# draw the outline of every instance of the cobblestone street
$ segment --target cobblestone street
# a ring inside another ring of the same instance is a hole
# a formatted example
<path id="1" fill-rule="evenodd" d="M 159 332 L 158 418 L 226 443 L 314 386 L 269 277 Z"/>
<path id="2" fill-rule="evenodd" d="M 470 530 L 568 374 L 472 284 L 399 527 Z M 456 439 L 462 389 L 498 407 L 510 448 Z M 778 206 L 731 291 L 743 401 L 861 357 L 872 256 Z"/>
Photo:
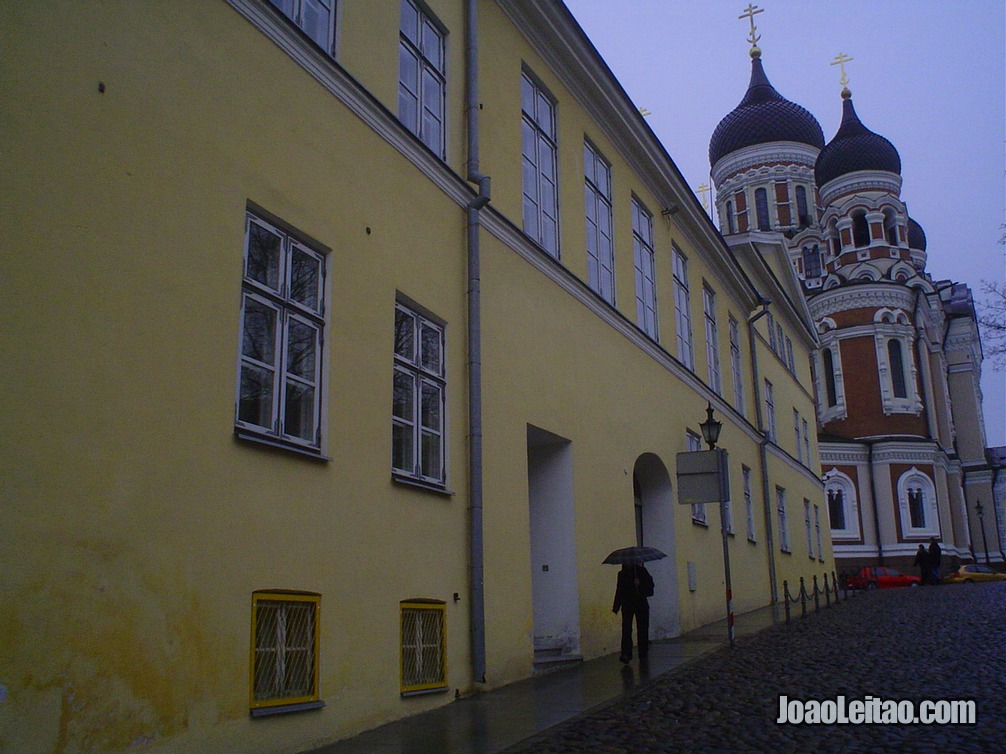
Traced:
<path id="1" fill-rule="evenodd" d="M 508 753 L 610 752 L 811 752 L 935 752 L 957 750 L 981 752 L 1002 750 L 1006 729 L 1002 695 L 1006 672 L 1006 583 L 880 590 L 851 596 L 849 600 L 801 619 L 797 605 L 791 625 L 778 625 L 707 656 L 680 670 L 660 677 L 630 697 L 574 719 L 508 749 Z M 974 699 L 977 710 L 976 725 L 836 725 L 777 725 L 780 695 L 803 700 L 864 699 L 868 696 L 888 700 Z M 622 672 L 638 673 L 635 662 Z"/>

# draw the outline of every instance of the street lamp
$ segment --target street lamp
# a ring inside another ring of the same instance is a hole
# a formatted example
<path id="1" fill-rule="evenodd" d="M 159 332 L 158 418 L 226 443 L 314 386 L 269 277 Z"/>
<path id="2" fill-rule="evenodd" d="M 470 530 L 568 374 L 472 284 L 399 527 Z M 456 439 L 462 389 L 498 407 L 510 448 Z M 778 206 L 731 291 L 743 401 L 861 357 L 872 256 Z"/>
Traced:
<path id="1" fill-rule="evenodd" d="M 710 450 L 714 450 L 723 424 L 713 418 L 714 410 L 711 405 L 711 402 L 707 402 L 707 420 L 699 425 L 704 439 L 708 445 Z"/>
<path id="2" fill-rule="evenodd" d="M 986 533 L 984 528 L 983 507 L 979 499 L 977 500 L 975 506 L 976 512 L 979 518 L 982 535 L 985 554 L 986 565 L 990 565 L 987 542 Z"/>

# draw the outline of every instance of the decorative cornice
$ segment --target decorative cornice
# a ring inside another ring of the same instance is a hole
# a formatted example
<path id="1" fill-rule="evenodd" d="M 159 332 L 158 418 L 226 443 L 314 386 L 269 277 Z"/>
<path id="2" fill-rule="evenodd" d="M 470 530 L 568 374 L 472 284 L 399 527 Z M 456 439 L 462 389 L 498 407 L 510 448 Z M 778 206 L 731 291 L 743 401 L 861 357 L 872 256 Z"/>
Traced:
<path id="1" fill-rule="evenodd" d="M 914 303 L 914 290 L 893 284 L 860 284 L 853 286 L 843 286 L 827 290 L 813 297 L 809 302 L 811 312 L 816 320 L 836 313 L 853 309 L 890 307 L 911 311 Z"/>
<path id="2" fill-rule="evenodd" d="M 903 182 L 901 177 L 895 174 L 884 171 L 856 171 L 839 177 L 830 181 L 819 188 L 822 203 L 828 205 L 841 196 L 847 193 L 882 192 L 899 196 Z"/>
<path id="3" fill-rule="evenodd" d="M 714 183 L 719 190 L 722 182 L 756 166 L 771 164 L 786 163 L 793 166 L 794 171 L 800 166 L 805 166 L 809 172 L 800 172 L 801 176 L 806 175 L 809 181 L 813 181 L 813 169 L 819 150 L 812 146 L 796 142 L 774 142 L 766 144 L 757 144 L 734 151 L 723 157 L 713 166 L 711 171 Z"/>

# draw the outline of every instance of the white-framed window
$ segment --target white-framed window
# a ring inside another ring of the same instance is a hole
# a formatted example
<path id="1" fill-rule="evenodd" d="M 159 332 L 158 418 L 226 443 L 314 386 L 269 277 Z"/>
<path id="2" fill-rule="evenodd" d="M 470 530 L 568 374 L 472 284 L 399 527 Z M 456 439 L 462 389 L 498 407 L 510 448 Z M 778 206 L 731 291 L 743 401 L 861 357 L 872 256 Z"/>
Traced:
<path id="1" fill-rule="evenodd" d="M 775 353 L 779 352 L 776 341 L 776 337 L 775 320 L 772 314 L 769 312 L 766 318 L 768 331 L 769 343 L 770 349 Z"/>
<path id="2" fill-rule="evenodd" d="M 837 338 L 829 337 L 825 341 L 820 352 L 820 368 L 818 372 L 818 388 L 821 404 L 819 417 L 822 424 L 845 417 L 847 413 L 840 342 Z"/>
<path id="3" fill-rule="evenodd" d="M 828 506 L 829 524 L 833 541 L 855 541 L 860 539 L 860 530 L 858 508 L 858 497 L 855 484 L 850 476 L 833 468 L 824 473 L 825 487 L 825 495 Z"/>
<path id="4" fill-rule="evenodd" d="M 633 196 L 631 204 L 637 311 L 637 325 L 655 341 L 658 337 L 658 331 L 655 272 L 655 257 L 652 226 L 652 216 L 637 198 Z"/>
<path id="5" fill-rule="evenodd" d="M 413 599 L 400 602 L 400 693 L 405 696 L 443 691 L 447 690 L 446 637 L 446 604 L 441 600 Z"/>
<path id="6" fill-rule="evenodd" d="M 733 202 L 729 199 L 726 204 L 727 234 L 733 234 L 736 232 L 736 226 Z"/>
<path id="7" fill-rule="evenodd" d="M 823 270 L 820 251 L 818 243 L 811 246 L 807 246 L 803 247 L 802 254 L 805 279 L 810 280 L 818 279 L 823 276 Z"/>
<path id="8" fill-rule="evenodd" d="M 445 367 L 445 333 L 443 325 L 408 305 L 399 301 L 395 307 L 392 467 L 394 476 L 440 486 L 446 484 L 445 441 L 446 372 Z"/>
<path id="9" fill-rule="evenodd" d="M 241 317 L 241 351 L 236 412 L 236 429 L 241 436 L 264 438 L 319 452 L 321 445 L 321 399 L 325 305 L 325 256 L 290 231 L 250 211 L 246 215 Z"/>
<path id="10" fill-rule="evenodd" d="M 907 538 L 927 538 L 931 536 L 939 536 L 939 525 L 935 485 L 929 475 L 914 466 L 898 479 L 897 490 L 902 535 Z"/>
<path id="11" fill-rule="evenodd" d="M 692 519 L 694 523 L 707 524 L 706 504 L 701 502 L 700 504 L 692 504 Z M 686 434 L 687 451 L 702 451 L 702 440 L 701 436 L 689 430 Z"/>
<path id="12" fill-rule="evenodd" d="M 807 227 L 811 224 L 811 219 L 809 211 L 807 192 L 805 187 L 801 185 L 797 185 L 795 191 L 797 204 L 798 226 L 800 229 Z"/>
<path id="13" fill-rule="evenodd" d="M 722 395 L 722 383 L 719 358 L 719 350 L 716 312 L 715 293 L 709 286 L 703 285 L 703 303 L 705 323 L 708 371 L 709 383 L 711 388 L 718 394 Z"/>
<path id="14" fill-rule="evenodd" d="M 743 377 L 740 344 L 739 326 L 737 320 L 731 315 L 728 321 L 728 331 L 729 335 L 731 367 L 735 407 L 740 414 L 745 415 L 745 407 Z"/>
<path id="15" fill-rule="evenodd" d="M 804 450 L 804 464 L 811 467 L 813 464 L 811 456 L 809 426 L 806 419 L 802 419 L 803 438 Z"/>
<path id="16" fill-rule="evenodd" d="M 817 555 L 820 562 L 824 562 L 823 544 L 820 517 L 820 510 L 819 506 L 815 504 L 813 507 L 815 532 L 817 547 Z"/>
<path id="17" fill-rule="evenodd" d="M 776 420 L 774 394 L 774 386 L 769 380 L 765 379 L 764 385 L 766 416 L 766 432 L 769 439 L 776 442 L 778 437 L 776 427 Z"/>
<path id="18" fill-rule="evenodd" d="M 586 236 L 588 264 L 588 285 L 610 304 L 615 304 L 614 265 L 614 252 L 612 236 L 612 196 L 611 167 L 594 145 L 585 140 L 584 147 Z"/>
<path id="19" fill-rule="evenodd" d="M 755 192 L 755 198 L 757 225 L 759 231 L 767 231 L 771 230 L 771 225 L 769 215 L 769 210 L 767 190 L 764 188 L 758 188 Z"/>
<path id="20" fill-rule="evenodd" d="M 675 244 L 672 248 L 672 259 L 673 271 L 677 345 L 678 357 L 687 368 L 694 371 L 694 358 L 690 311 L 690 292 L 688 278 L 688 259 Z"/>
<path id="21" fill-rule="evenodd" d="M 525 70 L 521 78 L 522 135 L 523 231 L 552 257 L 559 258 L 556 104 L 544 87 Z"/>
<path id="22" fill-rule="evenodd" d="M 795 374 L 796 369 L 793 345 L 792 341 L 787 335 L 785 338 L 785 357 L 787 366 L 790 372 Z"/>
<path id="23" fill-rule="evenodd" d="M 805 463 L 803 455 L 803 439 L 801 431 L 801 424 L 799 412 L 795 409 L 793 409 L 793 419 L 795 438 L 796 457 L 801 464 Z"/>
<path id="24" fill-rule="evenodd" d="M 815 555 L 814 548 L 814 540 L 812 534 L 811 505 L 810 501 L 804 497 L 805 529 L 808 552 L 810 559 L 814 559 Z"/>
<path id="25" fill-rule="evenodd" d="M 334 55 L 335 9 L 335 0 L 269 0 L 277 8 L 297 26 L 313 41 L 329 55 Z"/>
<path id="26" fill-rule="evenodd" d="M 398 116 L 402 123 L 439 157 L 443 158 L 445 154 L 446 33 L 441 25 L 428 11 L 425 6 L 411 0 L 401 0 L 399 64 Z"/>
<path id="27" fill-rule="evenodd" d="M 266 708 L 281 706 L 317 705 L 319 701 L 318 676 L 319 616 L 320 594 L 278 591 L 260 591 L 252 594 L 250 693 L 250 706 L 253 714 Z"/>
<path id="28" fill-rule="evenodd" d="M 786 500 L 786 489 L 776 486 L 777 510 L 777 515 L 779 530 L 779 542 L 780 550 L 787 553 L 791 552 L 790 540 L 788 526 Z"/>
<path id="29" fill-rule="evenodd" d="M 743 490 L 743 494 L 745 505 L 747 532 L 747 537 L 749 541 L 756 542 L 756 533 L 753 494 L 751 476 L 751 469 L 742 465 Z"/>

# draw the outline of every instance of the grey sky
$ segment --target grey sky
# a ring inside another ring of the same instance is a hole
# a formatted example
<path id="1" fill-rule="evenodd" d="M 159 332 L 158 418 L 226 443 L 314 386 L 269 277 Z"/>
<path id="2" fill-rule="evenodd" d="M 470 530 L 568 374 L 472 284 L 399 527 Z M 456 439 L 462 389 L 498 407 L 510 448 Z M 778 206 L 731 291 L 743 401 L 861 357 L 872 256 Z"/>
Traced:
<path id="1" fill-rule="evenodd" d="M 902 158 L 903 199 L 928 236 L 928 271 L 936 278 L 968 283 L 978 297 L 982 280 L 1006 281 L 1004 247 L 998 243 L 1006 213 L 1006 4 L 1001 0 L 845 0 L 838 2 L 799 0 L 761 0 L 765 12 L 755 16 L 766 74 L 780 94 L 810 110 L 821 124 L 827 142 L 834 136 L 841 118 L 839 68 L 829 64 L 840 51 L 855 59 L 846 66 L 856 110 L 865 126 L 894 143 Z M 719 120 L 739 104 L 750 76 L 748 21 L 738 19 L 748 0 L 564 0 L 635 104 L 652 112 L 646 119 L 693 188 L 709 182 L 708 140 Z M 985 364 L 983 384 L 988 445 L 1006 445 L 1006 375 Z"/>

